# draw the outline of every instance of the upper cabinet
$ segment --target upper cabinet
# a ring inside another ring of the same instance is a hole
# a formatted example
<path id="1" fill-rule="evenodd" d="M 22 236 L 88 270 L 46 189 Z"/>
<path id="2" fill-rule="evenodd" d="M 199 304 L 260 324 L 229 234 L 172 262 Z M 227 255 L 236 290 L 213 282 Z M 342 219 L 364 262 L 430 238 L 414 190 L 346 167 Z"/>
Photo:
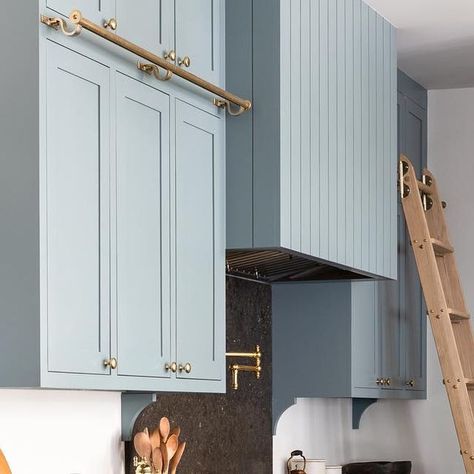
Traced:
<path id="1" fill-rule="evenodd" d="M 115 23 L 110 29 L 122 37 L 154 53 L 171 61 L 208 81 L 222 86 L 224 82 L 223 54 L 224 20 L 224 0 L 140 0 L 132 2 L 128 0 L 45 0 L 48 9 L 67 17 L 74 10 L 80 10 L 84 17 L 102 26 L 114 19 Z"/>
<path id="2" fill-rule="evenodd" d="M 0 360 L 0 386 L 141 391 L 179 391 L 224 392 L 226 386 L 225 337 L 225 111 L 212 105 L 210 98 L 182 81 L 159 81 L 136 68 L 136 58 L 114 45 L 108 44 L 84 31 L 74 38 L 39 23 L 38 6 L 13 1 L 5 7 L 12 26 L 1 33 L 7 38 L 14 36 L 13 24 L 25 24 L 26 32 L 14 55 L 1 57 L 12 61 L 11 73 L 3 75 L 5 87 L 0 92 L 0 102 L 10 110 L 10 121 L 0 131 L 3 159 L 0 164 L 0 215 L 4 228 L 0 250 L 0 346 L 16 364 Z M 100 24 L 117 10 L 125 19 L 116 28 L 129 28 L 130 39 L 155 51 L 174 49 L 173 28 L 164 12 L 174 12 L 174 2 L 144 1 L 133 10 L 123 1 L 79 2 L 48 0 L 49 13 L 68 15 L 71 9 L 84 7 L 84 15 Z M 224 11 L 217 0 L 208 5 L 213 15 L 201 19 L 191 34 L 218 41 L 210 29 L 221 22 L 210 22 Z M 213 60 L 198 62 L 219 75 L 223 72 L 222 56 L 210 44 Z M 41 3 L 41 13 L 46 9 L 46 1 Z M 138 28 L 142 18 L 146 27 Z"/>
<path id="3" fill-rule="evenodd" d="M 397 168 L 396 131 L 396 66 L 395 29 L 361 0 L 262 0 L 257 2 L 228 0 L 226 7 L 227 86 L 239 94 L 253 98 L 252 113 L 238 121 L 229 121 L 227 129 L 227 223 L 227 256 L 231 273 L 251 275 L 270 282 L 322 279 L 360 274 L 389 278 L 397 277 L 397 217 L 396 194 Z"/>

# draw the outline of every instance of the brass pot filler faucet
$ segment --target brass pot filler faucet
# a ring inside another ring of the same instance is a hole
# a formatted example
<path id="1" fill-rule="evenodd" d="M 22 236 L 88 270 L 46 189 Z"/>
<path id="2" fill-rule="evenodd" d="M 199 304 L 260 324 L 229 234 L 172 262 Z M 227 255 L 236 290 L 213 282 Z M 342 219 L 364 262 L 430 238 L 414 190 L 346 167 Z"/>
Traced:
<path id="1" fill-rule="evenodd" d="M 256 348 L 255 352 L 243 353 L 245 352 L 230 352 L 226 353 L 227 357 L 253 358 L 256 362 L 254 366 L 234 364 L 232 364 L 228 367 L 231 373 L 231 388 L 234 390 L 238 390 L 239 386 L 238 382 L 238 378 L 239 372 L 251 372 L 255 373 L 257 379 L 260 379 L 262 367 L 261 366 L 261 360 L 262 354 L 260 350 L 260 346 L 256 344 Z"/>

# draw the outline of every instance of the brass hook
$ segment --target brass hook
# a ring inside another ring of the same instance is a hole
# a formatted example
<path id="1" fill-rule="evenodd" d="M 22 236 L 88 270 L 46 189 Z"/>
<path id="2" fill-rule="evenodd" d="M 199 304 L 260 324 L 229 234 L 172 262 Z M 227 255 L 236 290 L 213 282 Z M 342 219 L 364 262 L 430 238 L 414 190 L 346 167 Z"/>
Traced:
<path id="1" fill-rule="evenodd" d="M 165 81 L 170 80 L 173 74 L 170 70 L 166 70 L 166 74 L 164 76 L 160 74 L 160 69 L 157 65 L 151 64 L 147 64 L 140 62 L 142 61 L 137 61 L 137 68 L 142 71 L 150 75 L 152 75 L 157 79 L 161 81 Z"/>
<path id="2" fill-rule="evenodd" d="M 60 28 L 63 34 L 67 36 L 75 36 L 80 34 L 82 29 L 81 25 L 75 25 L 74 30 L 68 30 L 68 24 L 64 19 L 56 17 L 50 17 L 43 15 L 41 15 L 40 19 L 42 23 L 48 26 L 57 30 Z"/>
<path id="3" fill-rule="evenodd" d="M 213 102 L 215 106 L 226 109 L 230 116 L 239 116 L 248 110 L 248 109 L 242 106 L 238 106 L 238 109 L 232 108 L 232 104 L 229 100 L 223 99 L 214 98 Z"/>

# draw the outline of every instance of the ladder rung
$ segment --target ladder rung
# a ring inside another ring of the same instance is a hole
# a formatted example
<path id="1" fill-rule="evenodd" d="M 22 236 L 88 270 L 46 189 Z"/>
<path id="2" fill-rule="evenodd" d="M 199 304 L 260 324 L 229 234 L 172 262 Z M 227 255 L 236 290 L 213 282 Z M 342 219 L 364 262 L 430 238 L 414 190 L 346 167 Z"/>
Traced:
<path id="1" fill-rule="evenodd" d="M 474 378 L 466 378 L 465 380 L 467 387 L 468 390 L 474 390 Z"/>
<path id="2" fill-rule="evenodd" d="M 431 238 L 431 242 L 433 246 L 436 255 L 442 256 L 454 252 L 454 248 L 449 244 L 443 242 L 434 238 Z"/>
<path id="3" fill-rule="evenodd" d="M 429 194 L 428 195 L 432 194 L 432 192 L 431 187 L 426 184 L 422 182 L 417 180 L 417 183 L 419 190 L 425 194 Z"/>
<path id="4" fill-rule="evenodd" d="M 461 311 L 456 309 L 448 308 L 448 311 L 450 316 L 452 320 L 466 320 L 470 319 L 470 314 L 466 313 L 468 312 Z"/>

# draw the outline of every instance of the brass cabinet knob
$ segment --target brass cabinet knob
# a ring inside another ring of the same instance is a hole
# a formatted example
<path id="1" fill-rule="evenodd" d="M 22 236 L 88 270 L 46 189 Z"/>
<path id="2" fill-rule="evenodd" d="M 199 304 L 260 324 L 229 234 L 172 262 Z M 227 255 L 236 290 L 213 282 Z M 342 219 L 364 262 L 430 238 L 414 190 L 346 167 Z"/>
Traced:
<path id="1" fill-rule="evenodd" d="M 118 364 L 117 363 L 117 359 L 115 358 L 112 358 L 104 360 L 104 366 L 111 369 L 116 369 Z"/>
<path id="2" fill-rule="evenodd" d="M 165 369 L 168 373 L 170 370 L 171 372 L 176 373 L 177 369 L 177 364 L 176 362 L 172 362 L 171 364 L 166 363 L 165 365 Z"/>
<path id="3" fill-rule="evenodd" d="M 379 385 L 383 385 L 383 379 L 379 378 L 376 379 L 376 384 Z"/>
<path id="4" fill-rule="evenodd" d="M 406 385 L 410 387 L 414 387 L 415 385 L 415 380 L 413 379 L 411 379 L 407 381 L 406 384 Z"/>
<path id="5" fill-rule="evenodd" d="M 188 374 L 191 372 L 192 368 L 191 364 L 190 363 L 186 363 L 184 366 L 181 364 L 179 364 L 178 369 L 180 373 L 185 372 Z"/>
<path id="6" fill-rule="evenodd" d="M 390 386 L 392 381 L 391 382 L 391 378 L 387 378 L 385 381 L 385 384 L 388 386 Z"/>
<path id="7" fill-rule="evenodd" d="M 106 20 L 104 21 L 103 25 L 105 29 L 107 29 L 109 28 L 114 31 L 117 29 L 117 20 L 114 18 L 110 18 L 112 19 Z"/>
<path id="8" fill-rule="evenodd" d="M 189 56 L 184 56 L 186 57 L 180 58 L 178 60 L 178 65 L 181 66 L 190 67 L 191 63 Z"/>
<path id="9" fill-rule="evenodd" d="M 176 59 L 176 52 L 173 50 L 171 50 L 164 53 L 164 59 L 168 60 L 169 61 L 174 62 Z"/>

